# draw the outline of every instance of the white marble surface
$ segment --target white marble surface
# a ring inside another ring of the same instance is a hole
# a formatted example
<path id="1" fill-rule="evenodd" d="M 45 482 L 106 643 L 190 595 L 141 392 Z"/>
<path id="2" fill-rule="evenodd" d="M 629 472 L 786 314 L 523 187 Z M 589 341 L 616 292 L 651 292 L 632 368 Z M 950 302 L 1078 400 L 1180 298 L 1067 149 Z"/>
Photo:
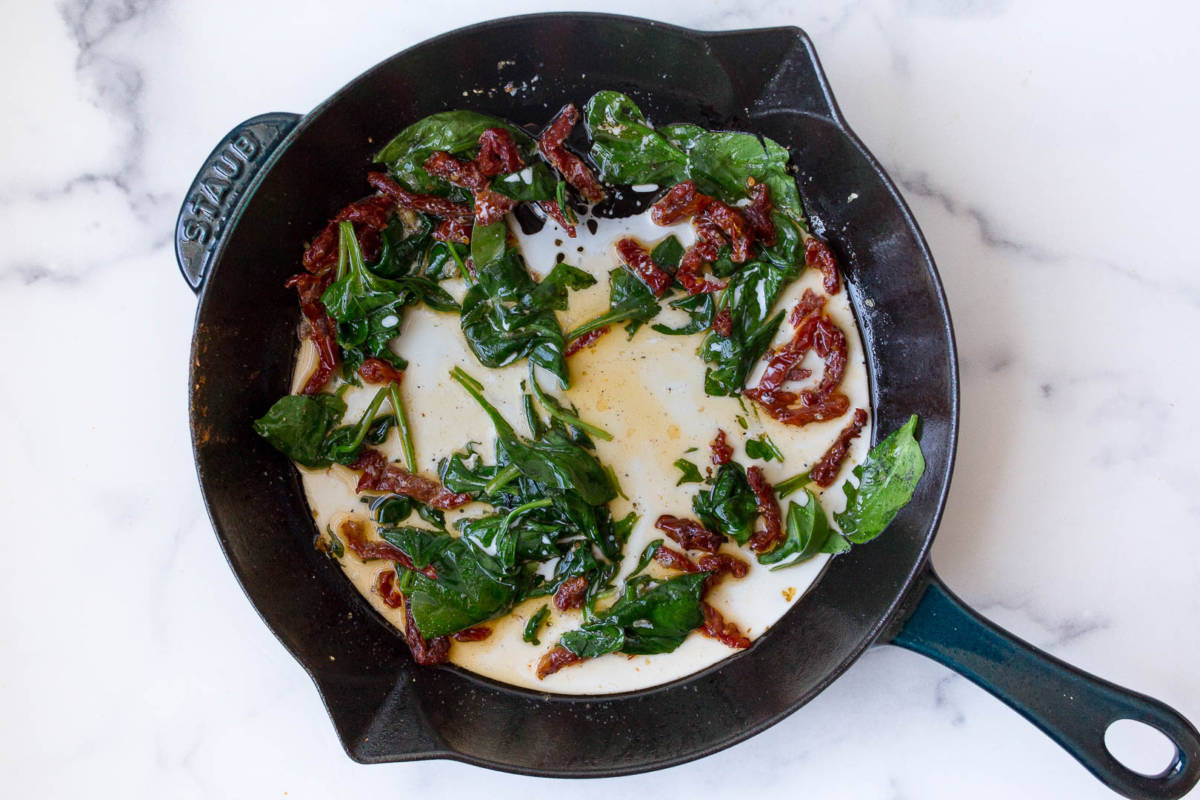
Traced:
<path id="1" fill-rule="evenodd" d="M 181 194 L 216 138 L 237 121 L 266 110 L 306 111 L 358 72 L 405 45 L 495 13 L 496 3 L 458 2 L 454 22 L 431 16 L 429 4 L 110 0 L 9 3 L 0 32 L 0 316 L 7 364 L 0 382 L 0 434 L 6 451 L 0 493 L 8 521 L 0 578 L 0 795 L 13 798 L 134 797 L 408 797 L 478 792 L 498 800 L 566 791 L 579 798 L 753 791 L 756 797 L 953 798 L 1098 798 L 1112 796 L 1044 736 L 967 681 L 918 656 L 889 647 L 875 648 L 809 707 L 749 742 L 693 764 L 646 776 L 560 785 L 445 763 L 359 767 L 345 758 L 310 681 L 270 635 L 238 588 L 211 533 L 194 476 L 186 425 L 187 352 L 195 300 L 175 271 L 170 236 Z M 706 29 L 797 24 L 811 32 L 848 120 L 900 183 L 940 264 L 957 325 L 963 380 L 963 423 L 955 485 L 933 556 L 946 582 L 996 621 L 1075 664 L 1156 696 L 1200 720 L 1200 591 L 1197 339 L 1200 335 L 1200 258 L 1195 244 L 1200 11 L 1182 4 L 1051 5 L 983 0 L 695 3 L 619 0 L 604 7 Z M 505 11 L 543 11 L 544 2 L 514 2 Z"/>

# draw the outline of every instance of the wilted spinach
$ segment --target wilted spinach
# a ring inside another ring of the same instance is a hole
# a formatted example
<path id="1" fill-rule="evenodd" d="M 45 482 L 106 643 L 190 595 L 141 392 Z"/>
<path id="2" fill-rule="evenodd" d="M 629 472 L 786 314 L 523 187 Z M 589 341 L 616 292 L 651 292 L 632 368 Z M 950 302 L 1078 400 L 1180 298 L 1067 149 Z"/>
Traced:
<path id="1" fill-rule="evenodd" d="M 685 483 L 699 483 L 703 482 L 703 477 L 695 464 L 685 459 L 681 458 L 674 462 L 674 466 L 681 471 L 681 475 L 675 486 L 679 486 Z"/>
<path id="2" fill-rule="evenodd" d="M 730 461 L 720 466 L 710 486 L 693 497 L 693 508 L 699 519 L 708 529 L 728 536 L 740 545 L 744 545 L 753 534 L 757 517 L 757 499 L 748 482 L 744 468 L 736 462 Z"/>
<path id="3" fill-rule="evenodd" d="M 522 638 L 526 642 L 536 646 L 541 644 L 538 638 L 538 632 L 548 617 L 550 612 L 548 604 L 545 604 L 528 620 L 523 630 Z"/>
<path id="4" fill-rule="evenodd" d="M 628 321 L 626 330 L 631 338 L 640 326 L 658 314 L 661 309 L 650 289 L 628 269 L 622 266 L 609 271 L 610 300 L 609 311 L 587 322 L 573 330 L 566 337 L 568 341 L 578 338 L 602 327 Z"/>
<path id="5" fill-rule="evenodd" d="M 785 460 L 783 454 L 767 434 L 763 434 L 758 438 L 748 439 L 745 444 L 746 455 L 751 458 L 767 461 L 776 460 L 782 463 Z"/>
<path id="6" fill-rule="evenodd" d="M 564 634 L 561 639 L 562 646 L 579 656 L 591 658 L 618 651 L 630 654 L 653 654 L 673 651 L 682 643 L 689 633 L 703 623 L 703 614 L 700 608 L 701 591 L 708 572 L 676 576 L 660 583 L 638 578 L 627 581 L 625 593 L 614 605 L 577 629 Z"/>
<path id="7" fill-rule="evenodd" d="M 924 471 L 925 463 L 916 435 L 918 417 L 914 414 L 906 423 L 872 448 L 865 461 L 852 470 L 859 483 L 854 487 L 849 480 L 842 485 L 846 498 L 846 509 L 833 516 L 847 539 L 855 545 L 868 542 L 880 534 L 903 507 L 908 504 Z"/>
<path id="8" fill-rule="evenodd" d="M 789 503 L 785 521 L 785 538 L 771 551 L 758 556 L 759 563 L 771 566 L 775 570 L 805 562 L 819 553 L 840 553 L 848 550 L 850 545 L 843 536 L 830 528 L 825 513 L 816 497 L 811 491 L 805 490 L 805 503 L 801 505 L 794 502 Z"/>
<path id="9" fill-rule="evenodd" d="M 323 468 L 332 463 L 323 448 L 324 439 L 345 414 L 346 406 L 340 396 L 328 394 L 310 395 L 287 395 L 279 399 L 264 416 L 254 421 L 253 429 L 287 457 L 309 468 Z"/>
<path id="10" fill-rule="evenodd" d="M 754 262 L 748 264 L 732 278 L 730 285 L 722 294 L 717 310 L 729 309 L 732 317 L 731 334 L 727 338 L 714 332 L 708 334 L 702 342 L 700 351 L 702 359 L 709 365 L 705 374 L 705 392 L 711 395 L 735 395 L 740 393 L 750 371 L 766 350 L 784 318 L 785 312 L 781 310 L 773 316 L 768 317 L 775 302 L 784 287 L 796 277 L 797 269 L 781 268 L 765 262 Z"/>

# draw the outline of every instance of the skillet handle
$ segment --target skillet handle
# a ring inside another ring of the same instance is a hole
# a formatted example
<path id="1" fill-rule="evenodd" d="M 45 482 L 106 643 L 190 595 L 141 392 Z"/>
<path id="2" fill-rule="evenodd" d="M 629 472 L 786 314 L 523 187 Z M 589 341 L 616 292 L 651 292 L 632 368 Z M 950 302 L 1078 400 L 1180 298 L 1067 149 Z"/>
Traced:
<path id="1" fill-rule="evenodd" d="M 178 265 L 189 286 L 199 295 L 210 267 L 239 202 L 248 195 L 268 158 L 301 119 L 297 114 L 275 112 L 260 115 L 239 124 L 223 137 L 206 159 L 185 196 L 177 221 L 175 235 L 175 248 Z"/>
<path id="2" fill-rule="evenodd" d="M 939 661 L 999 698 L 1046 733 L 1109 787 L 1128 798 L 1171 799 L 1182 797 L 1200 780 L 1200 733 L 1176 711 L 1161 702 L 1120 687 L 1075 668 L 1015 637 L 971 610 L 946 587 L 930 567 L 924 592 L 892 643 Z M 1177 748 L 1173 762 L 1161 773 L 1151 777 L 1132 771 L 1116 760 L 1105 746 L 1105 732 L 1112 723 L 1123 718 L 1145 723 L 1167 736 Z"/>

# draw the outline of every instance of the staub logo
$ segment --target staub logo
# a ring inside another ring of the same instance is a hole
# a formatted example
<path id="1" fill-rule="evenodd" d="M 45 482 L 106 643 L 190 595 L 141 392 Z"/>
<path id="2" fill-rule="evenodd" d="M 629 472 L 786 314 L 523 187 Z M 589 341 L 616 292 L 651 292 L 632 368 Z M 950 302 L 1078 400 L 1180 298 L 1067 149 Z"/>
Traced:
<path id="1" fill-rule="evenodd" d="M 298 115 L 273 113 L 253 118 L 234 129 L 208 158 L 185 197 L 176 226 L 176 255 L 183 274 L 193 289 L 200 289 L 235 208 L 269 155 L 299 120 Z"/>
<path id="2" fill-rule="evenodd" d="M 249 167 L 261 154 L 263 147 L 257 136 L 250 130 L 244 130 L 234 139 L 224 145 L 200 175 L 185 205 L 186 213 L 180 233 L 184 241 L 209 244 L 224 218 L 225 204 L 235 199 L 240 192 L 235 191 L 236 183 L 249 172 Z"/>

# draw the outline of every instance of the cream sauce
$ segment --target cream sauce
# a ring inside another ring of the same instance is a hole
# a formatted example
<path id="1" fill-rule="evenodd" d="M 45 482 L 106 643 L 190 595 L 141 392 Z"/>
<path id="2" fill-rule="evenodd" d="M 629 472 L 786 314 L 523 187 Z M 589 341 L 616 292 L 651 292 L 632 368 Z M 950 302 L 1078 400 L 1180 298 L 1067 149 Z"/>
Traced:
<path id="1" fill-rule="evenodd" d="M 640 517 L 626 546 L 620 577 L 632 570 L 645 545 L 664 535 L 652 525 L 661 513 L 692 517 L 691 501 L 698 484 L 674 485 L 680 474 L 672 462 L 684 456 L 705 471 L 709 464 L 709 441 L 723 428 L 739 462 L 760 465 L 769 481 L 776 482 L 807 469 L 826 450 L 849 417 L 798 428 L 783 425 L 734 398 L 706 396 L 703 390 L 704 366 L 696 353 L 703 335 L 665 337 L 645 325 L 631 341 L 619 326 L 570 359 L 572 383 L 566 395 L 577 405 L 582 418 L 613 433 L 613 441 L 596 440 L 598 458 L 614 468 L 627 500 L 619 497 L 610 505 L 615 518 L 634 510 Z M 394 350 L 409 361 L 402 389 L 421 472 L 435 476 L 438 461 L 473 441 L 489 463 L 495 436 L 487 415 L 448 375 L 458 365 L 483 383 L 486 396 L 519 430 L 525 429 L 519 384 L 529 370 L 525 361 L 497 370 L 485 369 L 470 351 L 454 314 L 433 311 L 423 306 L 408 309 Z M 540 681 L 534 672 L 539 657 L 580 622 L 578 611 L 559 613 L 548 598 L 536 598 L 516 607 L 507 617 L 487 623 L 494 633 L 481 643 L 453 643 L 449 659 L 461 667 L 502 682 L 553 693 L 602 694 L 642 689 L 689 675 L 735 653 L 725 645 L 695 632 L 674 652 L 649 656 L 609 655 L 566 668 Z M 596 286 L 571 294 L 569 308 L 558 316 L 566 331 L 608 310 L 608 271 L 618 264 L 613 245 L 630 234 L 649 246 L 673 232 L 686 247 L 694 238 L 687 223 L 669 229 L 656 227 L 645 214 L 621 220 L 599 219 L 595 235 L 582 223 L 574 240 L 550 222 L 534 237 L 515 232 L 532 273 L 540 278 L 550 270 L 558 257 L 596 276 Z M 728 542 L 723 549 L 750 563 L 750 573 L 741 580 L 725 578 L 706 599 L 753 640 L 769 629 L 817 578 L 829 556 L 773 572 L 757 564 L 751 553 Z M 318 530 L 333 529 L 350 513 L 371 526 L 364 500 L 354 493 L 356 473 L 336 465 L 326 470 L 300 470 Z M 858 331 L 844 290 L 827 301 L 826 311 L 848 337 L 848 361 L 841 389 L 854 407 L 870 409 L 868 380 Z M 348 550 L 340 562 L 351 582 L 391 624 L 403 628 L 403 610 L 389 609 L 371 587 L 378 572 L 391 566 L 384 562 L 362 563 Z M 839 480 L 821 495 L 829 515 L 845 506 L 841 486 L 853 465 L 864 459 L 871 436 L 870 423 L 853 444 Z M 750 461 L 744 453 L 744 440 L 767 433 L 785 455 L 785 463 Z M 777 300 L 776 309 L 791 307 L 807 287 L 821 293 L 821 273 L 809 269 Z M 534 647 L 520 638 L 527 619 L 548 603 L 551 613 Z M 293 391 L 298 391 L 316 362 L 312 346 L 306 340 L 297 359 Z M 377 389 L 368 386 L 347 391 L 348 419 L 357 419 Z M 490 506 L 474 502 L 447 515 L 447 521 L 488 513 Z M 381 448 L 392 460 L 402 459 L 399 438 L 394 431 Z M 687 320 L 667 306 L 655 321 L 677 326 Z M 459 300 L 466 289 L 460 280 L 443 283 Z M 790 339 L 791 327 L 785 322 L 772 346 Z M 558 393 L 553 376 L 542 374 L 541 385 Z M 820 361 L 813 361 L 814 379 L 821 375 Z M 655 563 L 650 572 L 667 576 Z"/>

